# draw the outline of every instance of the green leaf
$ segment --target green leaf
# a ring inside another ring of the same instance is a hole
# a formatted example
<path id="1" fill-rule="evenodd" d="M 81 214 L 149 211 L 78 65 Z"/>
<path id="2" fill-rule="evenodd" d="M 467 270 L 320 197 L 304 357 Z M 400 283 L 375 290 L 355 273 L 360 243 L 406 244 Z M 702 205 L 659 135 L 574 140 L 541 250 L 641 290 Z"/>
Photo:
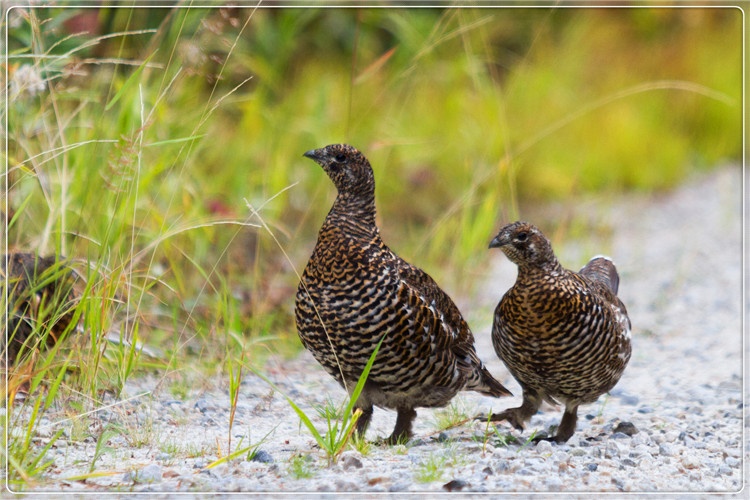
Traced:
<path id="1" fill-rule="evenodd" d="M 105 111 L 109 111 L 120 99 L 128 89 L 129 89 L 138 81 L 140 76 L 144 69 L 155 54 L 157 52 L 152 52 L 144 61 L 128 78 L 120 89 L 115 95 L 107 104 L 105 107 Z"/>
<path id="2" fill-rule="evenodd" d="M 345 410 L 343 418 L 343 425 L 345 428 L 349 417 L 352 413 L 353 408 L 363 389 L 370 372 L 372 365 L 373 365 L 380 348 L 385 338 L 385 334 L 376 346 L 367 363 L 350 397 L 349 402 Z"/>
<path id="3" fill-rule="evenodd" d="M 362 412 L 351 414 L 359 396 L 364 388 L 365 384 L 385 336 L 383 336 L 372 353 L 354 389 L 351 394 L 342 419 L 342 424 L 340 428 L 336 422 L 332 422 L 333 418 L 327 417 L 327 423 L 328 431 L 325 436 L 321 434 L 307 415 L 296 403 L 265 376 L 252 367 L 248 368 L 270 385 L 273 389 L 284 397 L 305 426 L 313 436 L 318 444 L 327 454 L 330 461 L 334 461 L 344 449 L 354 430 L 356 423 Z"/>
<path id="4" fill-rule="evenodd" d="M 199 135 L 194 135 L 186 137 L 165 140 L 147 143 L 142 145 L 144 148 L 149 147 L 160 146 L 179 143 L 192 141 L 195 140 L 200 139 L 206 136 L 206 134 L 197 134 Z"/>

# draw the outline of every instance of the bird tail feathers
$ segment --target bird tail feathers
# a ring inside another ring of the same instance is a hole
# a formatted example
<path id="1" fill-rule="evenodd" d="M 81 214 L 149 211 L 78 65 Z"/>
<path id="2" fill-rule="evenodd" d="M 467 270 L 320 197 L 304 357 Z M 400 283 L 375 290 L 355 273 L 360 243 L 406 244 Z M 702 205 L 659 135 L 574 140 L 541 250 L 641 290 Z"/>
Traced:
<path id="1" fill-rule="evenodd" d="M 472 378 L 467 385 L 466 389 L 475 391 L 486 396 L 495 397 L 512 396 L 511 392 L 493 377 L 485 367 L 481 366 L 479 370 L 475 372 L 477 376 Z"/>
<path id="2" fill-rule="evenodd" d="M 619 276 L 612 260 L 607 257 L 602 256 L 598 256 L 593 258 L 580 270 L 580 274 L 587 277 L 593 281 L 602 283 L 606 286 L 617 296 L 619 285 Z"/>

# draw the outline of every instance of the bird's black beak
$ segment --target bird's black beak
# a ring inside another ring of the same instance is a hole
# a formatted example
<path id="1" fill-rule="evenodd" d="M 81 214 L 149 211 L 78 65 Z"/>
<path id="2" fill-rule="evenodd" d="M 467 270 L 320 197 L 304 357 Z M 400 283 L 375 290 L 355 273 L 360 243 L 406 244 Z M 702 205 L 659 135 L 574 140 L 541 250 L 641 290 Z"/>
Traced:
<path id="1" fill-rule="evenodd" d="M 316 149 L 317 150 L 310 150 L 304 153 L 303 156 L 311 159 L 315 161 L 319 161 L 320 159 L 320 150 Z"/>
<path id="2" fill-rule="evenodd" d="M 503 246 L 507 243 L 503 238 L 502 240 L 500 235 L 497 235 L 490 243 L 488 248 L 498 248 Z"/>

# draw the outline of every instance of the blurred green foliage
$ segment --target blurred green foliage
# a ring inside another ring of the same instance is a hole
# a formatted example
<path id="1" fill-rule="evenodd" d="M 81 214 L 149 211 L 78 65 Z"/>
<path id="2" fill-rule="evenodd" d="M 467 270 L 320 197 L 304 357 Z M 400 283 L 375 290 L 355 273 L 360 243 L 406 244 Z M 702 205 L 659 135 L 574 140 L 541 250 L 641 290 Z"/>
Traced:
<path id="1" fill-rule="evenodd" d="M 293 331 L 290 315 L 297 279 L 291 265 L 301 272 L 335 191 L 320 169 L 301 157 L 302 151 L 336 142 L 351 142 L 370 158 L 376 174 L 379 215 L 386 241 L 400 254 L 455 288 L 467 290 L 466 273 L 485 262 L 487 242 L 501 222 L 524 215 L 526 206 L 561 199 L 573 206 L 582 194 L 669 189 L 694 171 L 741 158 L 741 10 L 725 8 L 466 8 L 422 9 L 332 8 L 63 8 L 14 8 L 7 14 L 9 90 L 8 123 L 9 247 L 63 253 L 81 258 L 129 293 L 138 290 L 137 316 L 150 326 L 150 335 L 180 349 L 193 338 L 204 340 L 218 331 L 250 335 Z M 290 258 L 289 262 L 266 230 L 236 224 L 261 223 L 244 202 L 257 209 Z M 28 69 L 45 83 L 36 91 Z"/>

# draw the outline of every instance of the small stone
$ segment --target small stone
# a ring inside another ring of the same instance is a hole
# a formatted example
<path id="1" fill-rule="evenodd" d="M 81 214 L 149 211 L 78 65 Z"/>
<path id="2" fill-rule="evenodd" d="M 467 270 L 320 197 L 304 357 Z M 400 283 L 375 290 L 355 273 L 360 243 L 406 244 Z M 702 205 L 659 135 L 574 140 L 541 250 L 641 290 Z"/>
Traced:
<path id="1" fill-rule="evenodd" d="M 263 450 L 257 450 L 255 454 L 252 456 L 251 461 L 262 463 L 273 463 L 274 461 L 273 457 L 267 451 Z"/>
<path id="2" fill-rule="evenodd" d="M 729 456 L 728 455 L 725 459 L 725 463 L 730 467 L 734 468 L 738 468 L 741 464 L 741 460 L 737 458 Z"/>
<path id="3" fill-rule="evenodd" d="M 705 442 L 696 440 L 688 440 L 687 442 L 686 440 L 686 445 L 694 449 L 704 449 L 708 446 Z"/>
<path id="4" fill-rule="evenodd" d="M 604 453 L 605 458 L 609 458 L 610 459 L 619 457 L 620 453 L 620 449 L 616 442 L 612 441 L 608 441 L 606 445 Z"/>
<path id="5" fill-rule="evenodd" d="M 213 405 L 206 400 L 204 399 L 198 399 L 195 403 L 194 407 L 198 409 L 201 413 L 205 413 L 210 410 L 214 410 L 214 405 Z"/>
<path id="6" fill-rule="evenodd" d="M 358 490 L 358 485 L 353 482 L 340 479 L 335 482 L 336 487 L 336 491 L 340 491 L 351 492 Z"/>
<path id="7" fill-rule="evenodd" d="M 628 439 L 630 436 L 624 433 L 620 432 L 614 432 L 611 436 L 612 439 Z"/>
<path id="8" fill-rule="evenodd" d="M 597 470 L 598 468 L 598 464 L 596 463 L 589 463 L 585 466 L 588 471 L 593 472 Z"/>
<path id="9" fill-rule="evenodd" d="M 630 458 L 625 458 L 621 460 L 621 463 L 624 465 L 632 467 L 634 467 L 638 464 L 635 461 Z"/>
<path id="10" fill-rule="evenodd" d="M 508 461 L 502 461 L 498 463 L 498 464 L 495 468 L 495 469 L 498 473 L 502 473 L 511 471 L 511 466 Z"/>
<path id="11" fill-rule="evenodd" d="M 694 469 L 701 468 L 702 464 L 701 460 L 697 457 L 692 455 L 688 455 L 683 457 L 681 461 L 682 465 L 687 469 Z"/>
<path id="12" fill-rule="evenodd" d="M 214 481 L 220 481 L 224 478 L 213 469 L 208 469 L 204 468 L 199 471 L 200 474 L 208 476 Z"/>
<path id="13" fill-rule="evenodd" d="M 447 491 L 451 492 L 455 491 L 459 491 L 466 487 L 471 487 L 470 483 L 464 480 L 460 479 L 455 479 L 443 485 L 442 488 Z"/>
<path id="14" fill-rule="evenodd" d="M 379 475 L 369 475 L 366 479 L 368 485 L 373 486 L 383 483 L 385 483 L 390 482 L 391 478 L 389 476 Z"/>
<path id="15" fill-rule="evenodd" d="M 678 438 L 681 439 L 680 436 L 685 433 L 681 433 L 675 430 L 672 430 L 665 433 L 664 438 L 665 441 L 670 443 L 676 441 Z"/>
<path id="16" fill-rule="evenodd" d="M 618 490 L 623 491 L 624 491 L 625 487 L 624 483 L 621 479 L 612 477 L 614 478 L 611 479 L 612 482 Z"/>
<path id="17" fill-rule="evenodd" d="M 553 447 L 550 441 L 544 440 L 542 440 L 537 443 L 536 448 L 537 452 L 540 453 L 545 454 L 552 453 L 553 449 Z"/>
<path id="18" fill-rule="evenodd" d="M 659 446 L 659 454 L 663 456 L 672 456 L 674 452 L 673 451 L 672 446 L 666 443 L 661 443 Z"/>
<path id="19" fill-rule="evenodd" d="M 357 457 L 352 454 L 348 454 L 343 456 L 341 462 L 342 466 L 344 470 L 348 470 L 356 468 L 357 469 L 364 467 L 362 463 Z"/>
<path id="20" fill-rule="evenodd" d="M 635 446 L 633 450 L 630 451 L 629 455 L 631 458 L 635 458 L 651 454 L 651 449 L 647 446 L 642 444 L 638 444 L 640 445 Z"/>
<path id="21" fill-rule="evenodd" d="M 579 448 L 573 448 L 570 452 L 571 455 L 576 457 L 583 456 L 587 454 L 585 449 Z"/>
<path id="22" fill-rule="evenodd" d="M 627 436 L 632 436 L 638 432 L 637 428 L 630 422 L 621 422 L 614 428 L 613 433 L 621 433 Z"/>
<path id="23" fill-rule="evenodd" d="M 149 464 L 143 468 L 138 471 L 135 475 L 135 482 L 140 483 L 156 483 L 162 481 L 162 468 L 157 464 Z"/>
<path id="24" fill-rule="evenodd" d="M 641 406 L 637 411 L 642 414 L 649 414 L 654 412 L 653 408 L 649 406 Z"/>
<path id="25" fill-rule="evenodd" d="M 436 439 L 437 442 L 441 443 L 449 441 L 450 437 L 449 436 L 446 432 L 440 432 Z"/>
<path id="26" fill-rule="evenodd" d="M 649 435 L 643 432 L 639 432 L 639 433 L 634 435 L 632 443 L 635 445 L 650 445 L 654 444 L 654 442 Z"/>
<path id="27" fill-rule="evenodd" d="M 730 475 L 732 474 L 732 470 L 731 468 L 724 465 L 722 465 L 717 469 L 716 474 L 717 476 L 722 475 Z"/>

